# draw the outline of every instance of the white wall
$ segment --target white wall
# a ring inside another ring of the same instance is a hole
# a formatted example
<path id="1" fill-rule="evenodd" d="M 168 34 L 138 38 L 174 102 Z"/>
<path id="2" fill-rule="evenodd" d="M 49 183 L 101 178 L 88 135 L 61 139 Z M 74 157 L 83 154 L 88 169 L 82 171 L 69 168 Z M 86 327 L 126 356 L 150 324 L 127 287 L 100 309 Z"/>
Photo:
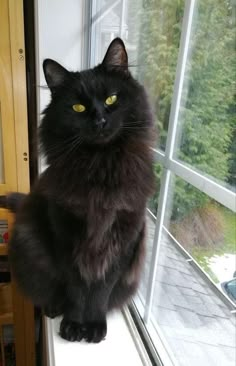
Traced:
<path id="1" fill-rule="evenodd" d="M 37 0 L 35 3 L 35 16 L 36 50 L 37 87 L 38 117 L 39 124 L 41 118 L 40 114 L 50 100 L 50 94 L 48 90 L 38 87 L 46 85 L 42 67 L 43 59 L 50 58 L 55 60 L 70 70 L 77 71 L 82 69 L 84 57 L 82 51 L 84 47 L 84 33 L 87 20 L 84 15 L 85 3 L 86 0 Z M 44 164 L 40 162 L 39 166 Z M 40 172 L 43 167 L 41 166 Z"/>

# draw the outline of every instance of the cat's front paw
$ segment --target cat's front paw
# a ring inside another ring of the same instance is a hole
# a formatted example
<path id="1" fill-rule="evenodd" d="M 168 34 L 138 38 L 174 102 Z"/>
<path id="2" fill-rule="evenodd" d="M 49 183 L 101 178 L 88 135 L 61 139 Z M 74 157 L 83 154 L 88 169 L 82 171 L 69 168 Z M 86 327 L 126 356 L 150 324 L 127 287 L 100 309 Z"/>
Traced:
<path id="1" fill-rule="evenodd" d="M 79 323 L 63 318 L 60 325 L 60 329 L 59 333 L 62 338 L 67 340 L 71 342 L 80 341 L 81 341 L 84 336 L 84 330 L 83 326 Z"/>
<path id="2" fill-rule="evenodd" d="M 102 321 L 100 322 L 96 322 L 86 323 L 85 328 L 84 339 L 88 342 L 98 343 L 104 339 L 107 333 L 107 325 L 106 321 Z"/>

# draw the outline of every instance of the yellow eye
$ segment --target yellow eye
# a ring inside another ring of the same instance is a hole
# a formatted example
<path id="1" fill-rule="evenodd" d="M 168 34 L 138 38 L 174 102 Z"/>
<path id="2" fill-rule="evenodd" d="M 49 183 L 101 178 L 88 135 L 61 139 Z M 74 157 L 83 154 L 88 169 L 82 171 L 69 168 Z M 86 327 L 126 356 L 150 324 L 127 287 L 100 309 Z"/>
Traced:
<path id="1" fill-rule="evenodd" d="M 115 95 L 111 95 L 113 96 L 109 96 L 105 101 L 106 106 L 107 105 L 111 105 L 115 103 L 117 100 L 117 96 Z"/>
<path id="2" fill-rule="evenodd" d="M 75 112 L 79 112 L 80 113 L 85 111 L 86 109 L 86 107 L 84 105 L 80 104 L 76 104 L 72 106 L 72 107 Z"/>

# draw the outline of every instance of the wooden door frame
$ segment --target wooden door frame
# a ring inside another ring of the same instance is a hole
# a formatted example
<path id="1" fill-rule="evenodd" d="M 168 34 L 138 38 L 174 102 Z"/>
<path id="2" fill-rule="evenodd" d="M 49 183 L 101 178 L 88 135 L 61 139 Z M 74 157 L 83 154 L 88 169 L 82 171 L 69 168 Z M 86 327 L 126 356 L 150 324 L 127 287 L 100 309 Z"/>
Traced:
<path id="1" fill-rule="evenodd" d="M 14 108 L 16 153 L 17 167 L 17 183 L 18 191 L 23 192 L 29 192 L 29 167 L 28 134 L 27 100 L 26 80 L 25 57 L 24 26 L 23 0 L 8 0 L 9 8 L 10 41 L 11 47 L 11 64 L 12 70 L 13 90 Z"/>
<path id="2" fill-rule="evenodd" d="M 25 57 L 24 24 L 23 0 L 7 0 L 9 23 L 10 59 L 10 65 L 11 71 L 9 74 L 9 79 L 12 79 L 12 87 L 9 86 L 8 92 L 12 90 L 12 100 L 11 111 L 14 115 L 14 146 L 7 146 L 11 151 L 13 161 L 7 160 L 7 169 L 14 166 L 12 164 L 14 160 L 16 175 L 15 183 L 6 184 L 7 189 L 22 192 L 29 192 L 30 187 L 29 170 L 28 132 L 27 99 L 26 80 Z M 16 356 L 16 366 L 35 366 L 35 336 L 34 309 L 30 301 L 21 294 L 13 278 L 12 285 L 12 289 L 14 320 L 14 329 Z M 10 230 L 14 220 L 14 216 L 9 213 L 7 218 L 9 225 Z M 6 140 L 3 144 L 7 144 Z"/>

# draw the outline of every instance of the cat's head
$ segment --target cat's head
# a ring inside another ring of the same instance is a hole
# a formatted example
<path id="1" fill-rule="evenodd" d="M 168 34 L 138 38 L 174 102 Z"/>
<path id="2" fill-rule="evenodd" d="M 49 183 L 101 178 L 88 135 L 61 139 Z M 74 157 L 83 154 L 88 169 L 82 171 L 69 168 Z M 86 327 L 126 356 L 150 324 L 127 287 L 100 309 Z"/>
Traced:
<path id="1" fill-rule="evenodd" d="M 44 112 L 45 114 L 41 128 L 41 140 L 47 154 L 54 145 L 67 141 L 76 147 L 76 140 L 80 146 L 84 144 L 98 146 L 110 144 L 122 136 L 127 138 L 131 135 L 139 134 L 143 134 L 151 123 L 149 107 L 143 87 L 131 76 L 128 67 L 128 59 L 126 50 L 124 44 L 121 39 L 115 38 L 110 45 L 101 64 L 94 68 L 79 72 L 70 72 L 53 60 L 48 59 L 44 61 L 43 66 L 46 81 L 51 91 L 51 102 Z"/>

